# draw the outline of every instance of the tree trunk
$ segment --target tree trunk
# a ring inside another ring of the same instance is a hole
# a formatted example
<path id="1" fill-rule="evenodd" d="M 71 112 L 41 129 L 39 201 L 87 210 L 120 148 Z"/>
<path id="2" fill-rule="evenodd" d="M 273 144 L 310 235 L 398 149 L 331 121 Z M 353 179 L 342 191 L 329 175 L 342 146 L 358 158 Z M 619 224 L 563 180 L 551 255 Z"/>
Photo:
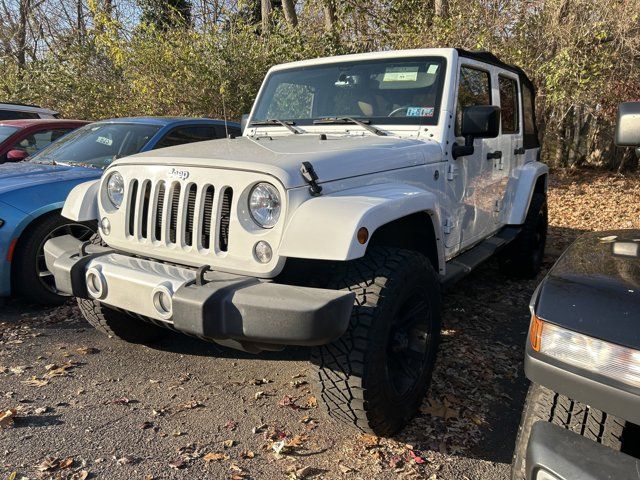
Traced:
<path id="1" fill-rule="evenodd" d="M 434 3 L 434 15 L 439 18 L 443 19 L 448 17 L 449 4 L 448 0 L 435 0 Z"/>
<path id="2" fill-rule="evenodd" d="M 563 116 L 560 120 L 559 118 L 556 133 L 556 146 L 555 159 L 554 157 L 556 167 L 566 167 L 566 132 L 567 129 L 569 112 L 566 112 Z"/>
<path id="3" fill-rule="evenodd" d="M 16 57 L 19 67 L 25 68 L 26 64 L 27 34 L 27 26 L 29 17 L 29 13 L 31 9 L 31 0 L 21 0 L 19 8 L 19 20 L 18 29 L 16 33 Z"/>
<path id="4" fill-rule="evenodd" d="M 289 24 L 294 28 L 296 28 L 298 24 L 298 20 L 297 15 L 295 8 L 295 0 L 282 0 L 282 4 L 285 18 Z"/>
<path id="5" fill-rule="evenodd" d="M 263 34 L 269 33 L 270 28 L 270 17 L 272 10 L 272 5 L 271 0 L 261 0 L 261 18 L 262 30 Z"/>

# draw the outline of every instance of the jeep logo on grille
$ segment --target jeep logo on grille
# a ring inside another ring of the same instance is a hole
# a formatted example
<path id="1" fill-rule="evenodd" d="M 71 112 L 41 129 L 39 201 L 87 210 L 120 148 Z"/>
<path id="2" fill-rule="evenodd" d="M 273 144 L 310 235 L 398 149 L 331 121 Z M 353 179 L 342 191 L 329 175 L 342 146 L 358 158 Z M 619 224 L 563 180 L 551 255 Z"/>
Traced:
<path id="1" fill-rule="evenodd" d="M 185 170 L 180 170 L 173 168 L 172 168 L 168 174 L 168 177 L 173 179 L 186 180 L 189 176 L 189 171 Z"/>

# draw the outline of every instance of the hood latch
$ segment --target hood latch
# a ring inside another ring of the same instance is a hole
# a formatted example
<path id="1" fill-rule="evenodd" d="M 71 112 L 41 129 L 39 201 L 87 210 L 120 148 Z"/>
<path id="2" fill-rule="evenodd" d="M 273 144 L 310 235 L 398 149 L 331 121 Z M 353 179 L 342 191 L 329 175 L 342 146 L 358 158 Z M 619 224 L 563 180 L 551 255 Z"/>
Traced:
<path id="1" fill-rule="evenodd" d="M 311 163 L 309 162 L 302 162 L 302 165 L 300 169 L 300 172 L 305 181 L 310 185 L 309 190 L 312 196 L 319 196 L 322 191 L 322 186 L 318 185 L 317 181 L 318 177 Z"/>

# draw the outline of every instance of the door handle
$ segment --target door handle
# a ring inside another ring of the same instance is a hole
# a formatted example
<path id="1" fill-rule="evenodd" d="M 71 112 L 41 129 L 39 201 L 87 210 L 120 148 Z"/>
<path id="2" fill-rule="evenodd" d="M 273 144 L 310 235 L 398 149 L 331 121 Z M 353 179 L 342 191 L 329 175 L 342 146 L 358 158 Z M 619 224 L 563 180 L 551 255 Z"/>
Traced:
<path id="1" fill-rule="evenodd" d="M 514 155 L 522 155 L 526 152 L 524 147 L 519 147 L 521 148 L 516 148 L 514 151 Z"/>
<path id="2" fill-rule="evenodd" d="M 487 154 L 487 160 L 498 159 L 502 158 L 502 151 L 496 151 L 488 153 Z"/>

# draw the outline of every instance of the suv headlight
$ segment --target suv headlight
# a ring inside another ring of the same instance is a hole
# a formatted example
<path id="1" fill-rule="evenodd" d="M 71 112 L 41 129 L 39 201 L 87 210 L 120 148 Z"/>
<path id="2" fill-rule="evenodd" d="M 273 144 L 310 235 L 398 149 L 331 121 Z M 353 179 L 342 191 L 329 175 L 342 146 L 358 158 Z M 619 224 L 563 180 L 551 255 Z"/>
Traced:
<path id="1" fill-rule="evenodd" d="M 117 172 L 113 172 L 108 176 L 106 184 L 106 188 L 107 196 L 110 201 L 115 208 L 119 208 L 122 203 L 124 195 L 124 181 L 122 176 Z"/>
<path id="2" fill-rule="evenodd" d="M 264 228 L 272 228 L 277 222 L 279 218 L 281 210 L 281 203 L 279 193 L 275 186 L 269 183 L 263 182 L 255 185 L 250 193 L 248 203 L 249 211 L 253 220 L 260 226 Z"/>

